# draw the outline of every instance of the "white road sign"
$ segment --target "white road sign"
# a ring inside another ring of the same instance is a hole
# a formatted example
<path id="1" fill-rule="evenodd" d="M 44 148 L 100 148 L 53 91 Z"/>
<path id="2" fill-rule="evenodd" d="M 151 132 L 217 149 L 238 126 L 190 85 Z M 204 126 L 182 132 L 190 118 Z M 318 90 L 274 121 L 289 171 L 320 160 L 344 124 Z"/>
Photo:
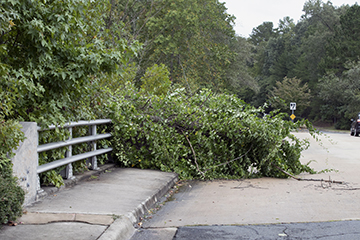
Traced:
<path id="1" fill-rule="evenodd" d="M 296 110 L 296 103 L 292 102 L 290 104 L 290 110 Z"/>

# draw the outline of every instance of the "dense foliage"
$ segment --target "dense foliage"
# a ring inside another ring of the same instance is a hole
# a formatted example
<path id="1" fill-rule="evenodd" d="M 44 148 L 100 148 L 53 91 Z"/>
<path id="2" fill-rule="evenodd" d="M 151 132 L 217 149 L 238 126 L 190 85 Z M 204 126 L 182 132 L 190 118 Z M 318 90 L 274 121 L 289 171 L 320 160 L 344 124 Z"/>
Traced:
<path id="1" fill-rule="evenodd" d="M 121 100 L 114 104 L 114 132 L 113 147 L 118 160 L 123 166 L 145 168 L 160 169 L 164 171 L 175 171 L 183 178 L 199 178 L 203 179 L 226 178 L 245 178 L 258 176 L 281 177 L 287 177 L 275 167 L 279 167 L 293 174 L 298 174 L 304 171 L 312 171 L 306 165 L 302 165 L 299 160 L 301 151 L 307 148 L 308 144 L 304 141 L 297 139 L 290 131 L 295 130 L 302 124 L 309 126 L 307 121 L 295 123 L 283 120 L 284 114 L 271 113 L 265 116 L 262 108 L 257 109 L 252 107 L 233 95 L 217 94 L 209 90 L 204 89 L 191 96 L 187 95 L 185 89 L 173 89 L 167 95 L 146 97 L 136 92 L 129 84 L 126 89 L 118 93 Z"/>
<path id="2" fill-rule="evenodd" d="M 140 45 L 135 42 L 129 43 L 124 39 L 114 38 L 109 38 L 103 28 L 105 24 L 105 15 L 108 11 L 110 5 L 107 1 L 69 0 L 62 1 L 14 0 L 10 1 L 1 0 L 0 37 L 0 92 L 1 152 L 0 165 L 2 173 L 7 172 L 6 176 L 1 176 L 2 183 L 9 185 L 8 191 L 1 191 L 1 208 L 8 215 L 0 217 L 2 221 L 11 220 L 20 215 L 24 192 L 17 187 L 16 179 L 12 177 L 11 157 L 12 149 L 16 148 L 23 135 L 16 121 L 34 121 L 45 127 L 51 124 L 63 124 L 68 121 L 86 119 L 100 118 L 106 115 L 103 109 L 102 103 L 105 99 L 103 86 L 112 84 L 111 74 L 115 75 L 123 72 L 126 65 Z M 41 155 L 39 161 L 43 163 L 56 158 L 62 152 L 56 152 L 51 156 Z M 50 171 L 45 176 L 52 175 L 52 182 L 59 182 L 58 172 Z M 57 132 L 54 136 L 63 140 L 67 133 Z"/>
<path id="3" fill-rule="evenodd" d="M 17 183 L 17 179 L 13 176 L 12 169 L 12 163 L 10 159 L 15 155 L 12 150 L 17 147 L 20 141 L 24 140 L 24 136 L 20 129 L 20 125 L 14 120 L 10 120 L 5 122 L 2 115 L 0 113 L 0 224 L 15 220 L 19 216 L 21 216 L 22 212 L 22 205 L 24 201 L 24 196 L 25 192 Z"/>
<path id="4" fill-rule="evenodd" d="M 28 121 L 35 121 L 45 125 L 57 123 L 63 123 L 70 120 L 87 119 L 95 117 L 93 109 L 97 102 L 93 97 L 99 90 L 94 88 L 99 80 L 96 75 L 107 72 L 115 72 L 119 69 L 119 65 L 126 63 L 133 52 L 133 47 L 129 47 L 124 39 L 116 40 L 116 47 L 106 39 L 106 33 L 100 29 L 105 25 L 104 16 L 108 9 L 109 4 L 102 0 L 94 1 L 80 0 L 50 1 L 44 2 L 35 0 L 27 1 L 15 0 L 13 1 L 2 1 L 1 10 L 7 14 L 5 19 L 2 19 L 0 45 L 0 57 L 2 69 L 1 87 L 21 97 L 11 99 L 15 110 L 12 114 L 7 114 L 5 118 L 18 118 Z"/>
<path id="5" fill-rule="evenodd" d="M 350 119 L 357 115 L 360 110 L 358 106 L 358 85 L 360 78 L 354 74 L 348 75 L 357 71 L 360 54 L 359 50 L 360 36 L 358 31 L 360 18 L 360 6 L 356 4 L 352 6 L 346 5 L 338 7 L 334 6 L 331 1 L 309 0 L 304 5 L 303 9 L 304 13 L 301 19 L 296 23 L 289 16 L 281 19 L 277 28 L 270 22 L 266 22 L 253 29 L 248 41 L 255 46 L 250 64 L 253 75 L 259 84 L 260 90 L 251 101 L 252 104 L 259 106 L 268 101 L 278 107 L 278 103 L 274 102 L 273 96 L 283 99 L 287 107 L 283 112 L 288 112 L 289 101 L 297 101 L 304 106 L 296 111 L 296 115 L 313 120 L 319 120 L 334 124 L 338 128 L 348 129 L 350 125 Z M 287 92 L 297 92 L 301 88 L 308 88 L 311 100 L 310 104 L 304 105 L 293 95 L 292 99 L 278 91 L 279 84 L 287 85 L 286 80 L 295 78 L 299 79 L 301 84 L 293 84 Z"/>
<path id="6" fill-rule="evenodd" d="M 236 92 L 246 88 L 256 89 L 253 78 L 249 75 L 245 59 L 251 54 L 249 45 L 244 38 L 235 36 L 233 28 L 234 16 L 229 15 L 226 11 L 225 3 L 215 0 L 154 0 L 144 1 L 128 0 L 124 1 L 114 0 L 112 3 L 111 14 L 107 20 L 108 26 L 120 23 L 124 25 L 124 29 L 127 33 L 127 39 L 140 41 L 144 45 L 135 60 L 138 65 L 136 80 L 137 86 L 141 86 L 143 73 L 155 64 L 159 65 L 164 64 L 168 69 L 171 83 L 179 83 L 186 87 L 188 91 L 195 91 L 200 88 L 205 87 L 221 92 L 226 91 Z"/>

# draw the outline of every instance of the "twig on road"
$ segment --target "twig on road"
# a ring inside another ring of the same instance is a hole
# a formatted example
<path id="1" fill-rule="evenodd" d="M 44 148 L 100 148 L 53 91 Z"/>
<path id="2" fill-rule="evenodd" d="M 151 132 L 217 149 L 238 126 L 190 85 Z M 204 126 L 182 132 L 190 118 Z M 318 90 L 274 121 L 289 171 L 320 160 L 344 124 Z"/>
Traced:
<path id="1" fill-rule="evenodd" d="M 308 179 L 300 178 L 296 177 L 289 173 L 285 171 L 276 165 L 274 163 L 273 166 L 285 174 L 296 180 L 301 181 L 309 181 L 322 182 L 331 183 L 340 184 L 344 184 L 344 182 L 342 181 L 337 181 L 329 179 L 330 180 L 318 179 Z"/>

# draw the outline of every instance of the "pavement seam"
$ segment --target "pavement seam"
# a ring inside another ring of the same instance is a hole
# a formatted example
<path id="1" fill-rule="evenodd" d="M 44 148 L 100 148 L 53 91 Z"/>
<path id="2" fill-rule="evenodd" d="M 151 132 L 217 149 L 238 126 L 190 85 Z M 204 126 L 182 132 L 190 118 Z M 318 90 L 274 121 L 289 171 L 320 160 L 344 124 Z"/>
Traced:
<path id="1" fill-rule="evenodd" d="M 94 214 L 72 213 L 54 213 L 34 212 L 34 213 L 30 212 L 23 215 L 19 220 L 22 224 L 27 225 L 38 225 L 50 223 L 63 222 L 79 222 L 91 224 L 96 225 L 102 225 L 107 226 L 111 225 L 114 221 L 114 217 L 106 214 Z"/>

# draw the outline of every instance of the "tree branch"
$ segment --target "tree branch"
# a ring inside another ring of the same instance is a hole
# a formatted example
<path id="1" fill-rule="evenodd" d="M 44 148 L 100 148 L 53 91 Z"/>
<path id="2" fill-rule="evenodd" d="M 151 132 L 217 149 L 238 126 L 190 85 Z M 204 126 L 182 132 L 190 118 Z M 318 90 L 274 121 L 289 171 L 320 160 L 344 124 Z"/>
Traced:
<path id="1" fill-rule="evenodd" d="M 240 159 L 247 155 L 250 151 L 252 149 L 252 145 L 249 150 L 244 154 L 239 157 L 224 163 L 214 166 L 212 168 L 208 169 L 207 169 L 203 172 L 206 172 L 212 169 L 213 168 L 217 167 L 225 165 Z"/>
<path id="2" fill-rule="evenodd" d="M 331 183 L 344 184 L 344 182 L 340 181 L 329 180 L 319 179 L 305 179 L 296 177 L 282 169 L 273 163 L 271 164 L 280 171 L 287 175 L 288 176 L 296 180 L 301 181 L 313 181 L 324 182 Z"/>
<path id="3" fill-rule="evenodd" d="M 202 175 L 205 179 L 205 175 L 204 172 L 202 172 L 199 168 L 196 157 L 196 155 L 191 143 L 188 138 L 181 129 L 182 134 L 185 136 L 185 137 L 188 142 L 193 153 L 195 162 L 197 169 Z"/>

